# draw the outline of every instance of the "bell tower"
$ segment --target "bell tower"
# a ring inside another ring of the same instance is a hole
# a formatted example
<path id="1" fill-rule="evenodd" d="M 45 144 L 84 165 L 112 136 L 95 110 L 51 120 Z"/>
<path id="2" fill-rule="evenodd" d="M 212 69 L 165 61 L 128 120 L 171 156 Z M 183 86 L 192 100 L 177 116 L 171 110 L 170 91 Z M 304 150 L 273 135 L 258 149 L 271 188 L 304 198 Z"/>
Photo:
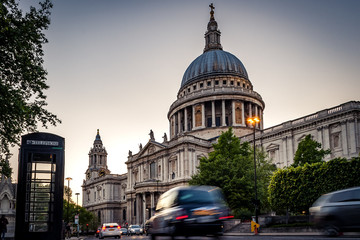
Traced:
<path id="1" fill-rule="evenodd" d="M 108 170 L 107 163 L 107 152 L 103 144 L 99 133 L 99 129 L 97 129 L 97 134 L 94 141 L 93 146 L 90 150 L 88 156 L 89 154 L 89 164 L 88 168 L 86 172 L 86 180 L 95 179 L 93 178 L 102 177 L 106 175 L 106 174 L 110 174 L 110 170 Z"/>

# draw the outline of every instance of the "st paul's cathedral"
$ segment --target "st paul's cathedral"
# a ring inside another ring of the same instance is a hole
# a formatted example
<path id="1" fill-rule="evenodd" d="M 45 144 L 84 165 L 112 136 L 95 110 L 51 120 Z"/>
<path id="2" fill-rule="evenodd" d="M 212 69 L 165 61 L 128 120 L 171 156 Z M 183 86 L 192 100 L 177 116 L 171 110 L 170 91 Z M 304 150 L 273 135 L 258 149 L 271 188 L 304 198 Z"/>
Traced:
<path id="1" fill-rule="evenodd" d="M 98 130 L 89 155 L 89 163 L 82 186 L 83 192 L 82 206 L 96 214 L 101 222 L 113 222 L 133 224 L 142 224 L 154 214 L 154 208 L 160 195 L 166 191 L 174 187 L 187 184 L 192 175 L 196 173 L 200 158 L 207 157 L 212 150 L 212 144 L 216 142 L 219 135 L 231 126 L 235 135 L 242 141 L 253 142 L 253 132 L 255 126 L 255 141 L 257 147 L 264 149 L 273 162 L 279 168 L 291 165 L 299 142 L 309 134 L 326 149 L 331 149 L 331 155 L 327 156 L 325 161 L 338 157 L 350 158 L 359 156 L 360 148 L 360 102 L 355 101 L 347 102 L 329 109 L 325 109 L 300 118 L 288 121 L 266 129 L 263 128 L 263 112 L 265 108 L 265 103 L 260 94 L 256 92 L 243 64 L 236 56 L 223 50 L 220 40 L 221 34 L 214 16 L 214 8 L 211 4 L 210 18 L 205 35 L 205 46 L 202 54 L 189 65 L 183 76 L 176 100 L 170 106 L 167 117 L 169 121 L 169 137 L 165 133 L 161 141 L 155 140 L 153 132 L 150 130 L 148 142 L 135 153 L 129 152 L 126 163 L 128 172 L 120 175 L 111 173 L 107 166 L 107 154 Z M 261 120 L 254 125 L 248 123 L 247 119 L 256 116 Z"/>

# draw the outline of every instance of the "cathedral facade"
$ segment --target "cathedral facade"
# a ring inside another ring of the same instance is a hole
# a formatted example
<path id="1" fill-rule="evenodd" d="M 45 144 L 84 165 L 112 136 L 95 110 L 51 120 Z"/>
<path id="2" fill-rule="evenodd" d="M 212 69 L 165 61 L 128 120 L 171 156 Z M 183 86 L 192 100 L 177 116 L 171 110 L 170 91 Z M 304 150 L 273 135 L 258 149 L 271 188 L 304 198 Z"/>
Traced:
<path id="1" fill-rule="evenodd" d="M 298 144 L 306 135 L 311 134 L 316 141 L 320 142 L 325 149 L 331 148 L 332 154 L 326 160 L 336 157 L 344 157 L 349 158 L 360 155 L 360 125 L 359 121 L 360 111 L 360 102 L 350 102 L 297 119 L 289 121 L 267 129 L 263 128 L 263 112 L 265 108 L 265 104 L 260 94 L 256 92 L 244 66 L 240 60 L 232 54 L 223 50 L 220 40 L 221 34 L 214 16 L 214 8 L 211 4 L 210 18 L 205 35 L 205 46 L 202 54 L 193 61 L 185 71 L 175 102 L 171 104 L 167 115 L 169 122 L 169 138 L 165 133 L 162 141 L 156 141 L 151 130 L 147 144 L 136 153 L 129 152 L 126 163 L 128 173 L 120 175 L 111 174 L 107 167 L 107 154 L 98 133 L 95 139 L 93 148 L 89 151 L 89 164 L 83 186 L 83 206 L 97 215 L 101 222 L 114 222 L 134 224 L 142 224 L 154 214 L 154 209 L 159 196 L 166 191 L 176 186 L 187 185 L 192 175 L 196 173 L 200 158 L 207 157 L 212 150 L 212 144 L 216 142 L 219 135 L 232 127 L 235 135 L 243 141 L 253 142 L 255 133 L 255 139 L 257 147 L 262 147 L 277 166 L 282 167 L 291 165 Z M 254 125 L 250 124 L 246 119 L 257 116 L 260 121 Z"/>

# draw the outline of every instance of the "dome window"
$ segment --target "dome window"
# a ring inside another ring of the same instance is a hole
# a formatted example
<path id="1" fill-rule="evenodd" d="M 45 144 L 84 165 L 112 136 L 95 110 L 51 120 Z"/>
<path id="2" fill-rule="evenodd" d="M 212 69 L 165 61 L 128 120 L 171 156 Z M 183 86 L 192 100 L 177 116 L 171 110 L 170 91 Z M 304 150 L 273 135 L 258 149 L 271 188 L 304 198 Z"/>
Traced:
<path id="1" fill-rule="evenodd" d="M 223 80 L 223 85 L 227 85 L 227 81 L 225 80 Z"/>
<path id="2" fill-rule="evenodd" d="M 230 81 L 230 84 L 233 86 L 234 85 L 234 81 Z"/>
<path id="3" fill-rule="evenodd" d="M 243 88 L 245 88 L 245 83 L 243 83 Z"/>
<path id="4" fill-rule="evenodd" d="M 215 82 L 215 85 L 219 85 L 219 81 L 217 79 Z"/>
<path id="5" fill-rule="evenodd" d="M 211 81 L 208 81 L 207 84 L 207 86 L 211 86 Z"/>
<path id="6" fill-rule="evenodd" d="M 200 83 L 200 88 L 203 88 L 203 83 Z"/>
<path id="7" fill-rule="evenodd" d="M 188 88 L 188 92 L 190 92 L 190 88 Z"/>
<path id="8" fill-rule="evenodd" d="M 193 88 L 193 90 L 196 90 L 196 85 L 194 85 Z"/>
<path id="9" fill-rule="evenodd" d="M 241 84 L 239 80 L 237 83 L 237 87 L 238 85 L 240 88 Z"/>

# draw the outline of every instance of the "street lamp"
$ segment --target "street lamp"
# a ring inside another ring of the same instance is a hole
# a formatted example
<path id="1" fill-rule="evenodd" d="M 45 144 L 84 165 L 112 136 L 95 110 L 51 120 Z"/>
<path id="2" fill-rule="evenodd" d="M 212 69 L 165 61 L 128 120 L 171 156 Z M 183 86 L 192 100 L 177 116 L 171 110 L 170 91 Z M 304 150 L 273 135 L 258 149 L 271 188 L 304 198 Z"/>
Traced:
<path id="1" fill-rule="evenodd" d="M 72 180 L 72 178 L 70 177 L 66 177 L 68 178 L 64 178 L 68 181 L 68 197 L 67 212 L 67 223 L 69 223 L 69 208 L 70 194 L 70 186 L 69 188 L 70 184 L 70 180 Z"/>
<path id="2" fill-rule="evenodd" d="M 257 182 L 256 165 L 256 149 L 255 140 L 256 124 L 260 122 L 260 120 L 258 117 L 254 116 L 255 117 L 249 117 L 247 121 L 252 125 L 254 130 L 253 133 L 253 140 L 254 158 L 254 175 L 255 193 L 255 220 L 257 224 L 258 222 L 259 206 L 259 202 L 257 196 Z"/>
<path id="3" fill-rule="evenodd" d="M 79 237 L 79 219 L 80 221 L 79 216 L 79 210 L 78 201 L 78 197 L 80 193 L 75 193 L 75 194 L 77 198 L 77 212 L 78 216 L 77 231 L 77 237 Z"/>

